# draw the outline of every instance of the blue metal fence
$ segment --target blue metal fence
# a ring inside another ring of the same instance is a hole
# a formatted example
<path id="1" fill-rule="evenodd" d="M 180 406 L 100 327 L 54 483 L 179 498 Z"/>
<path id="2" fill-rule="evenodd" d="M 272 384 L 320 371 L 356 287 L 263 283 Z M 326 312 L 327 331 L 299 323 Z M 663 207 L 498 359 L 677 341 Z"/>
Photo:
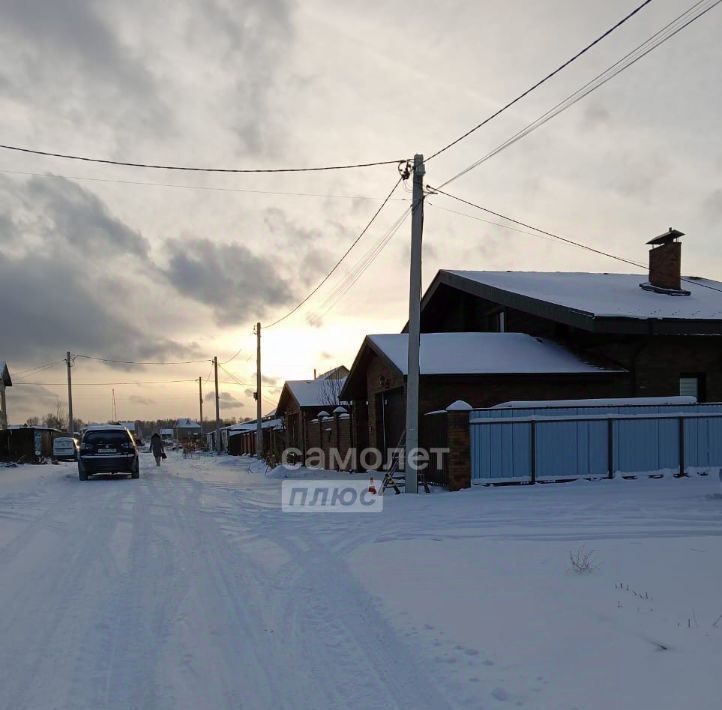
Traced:
<path id="1" fill-rule="evenodd" d="M 722 404 L 674 406 L 656 405 L 601 407 L 475 410 L 470 413 L 470 429 L 472 482 L 533 481 L 664 471 L 684 472 L 690 468 L 722 467 Z"/>

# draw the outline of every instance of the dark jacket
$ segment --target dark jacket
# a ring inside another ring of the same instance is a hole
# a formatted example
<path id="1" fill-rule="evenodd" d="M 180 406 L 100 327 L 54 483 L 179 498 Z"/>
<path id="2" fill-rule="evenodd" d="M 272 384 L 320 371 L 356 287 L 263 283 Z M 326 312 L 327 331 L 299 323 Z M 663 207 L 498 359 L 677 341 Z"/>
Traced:
<path id="1" fill-rule="evenodd" d="M 154 456 L 160 456 L 164 451 L 163 443 L 161 438 L 158 434 L 154 434 L 151 438 L 150 443 L 150 449 Z"/>

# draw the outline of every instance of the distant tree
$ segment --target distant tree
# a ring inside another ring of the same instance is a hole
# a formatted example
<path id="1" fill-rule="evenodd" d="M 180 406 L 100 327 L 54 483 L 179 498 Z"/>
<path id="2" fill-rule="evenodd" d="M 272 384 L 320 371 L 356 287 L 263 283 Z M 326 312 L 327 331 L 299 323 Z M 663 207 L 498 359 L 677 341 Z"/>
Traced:
<path id="1" fill-rule="evenodd" d="M 326 406 L 332 409 L 340 405 L 340 394 L 344 383 L 343 379 L 336 377 L 330 377 L 323 380 L 323 383 L 321 389 L 321 403 Z"/>
<path id="2" fill-rule="evenodd" d="M 58 429 L 63 431 L 65 428 L 65 419 L 60 417 L 56 414 L 52 413 L 48 413 L 43 420 L 43 424 L 45 427 Z"/>
<path id="3" fill-rule="evenodd" d="M 26 421 L 26 425 L 29 426 L 39 426 L 41 422 L 40 418 L 37 416 L 31 416 L 33 417 L 29 417 Z"/>

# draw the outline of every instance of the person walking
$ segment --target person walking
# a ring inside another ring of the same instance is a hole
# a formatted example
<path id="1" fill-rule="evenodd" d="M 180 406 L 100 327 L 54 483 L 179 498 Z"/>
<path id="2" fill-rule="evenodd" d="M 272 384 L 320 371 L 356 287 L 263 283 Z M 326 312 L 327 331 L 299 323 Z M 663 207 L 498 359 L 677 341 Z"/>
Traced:
<path id="1" fill-rule="evenodd" d="M 156 462 L 156 466 L 160 466 L 161 458 L 165 458 L 165 454 L 164 450 L 163 441 L 158 433 L 154 433 L 151 437 L 150 444 L 150 451 L 152 452 Z"/>

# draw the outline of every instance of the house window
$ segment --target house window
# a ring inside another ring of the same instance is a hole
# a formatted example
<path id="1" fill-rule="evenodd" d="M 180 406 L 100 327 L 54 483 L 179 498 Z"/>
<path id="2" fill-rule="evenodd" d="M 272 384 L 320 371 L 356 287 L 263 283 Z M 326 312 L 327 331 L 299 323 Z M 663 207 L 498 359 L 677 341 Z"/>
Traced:
<path id="1" fill-rule="evenodd" d="M 679 379 L 679 394 L 682 396 L 693 396 L 699 401 L 705 401 L 705 374 L 682 374 Z"/>

